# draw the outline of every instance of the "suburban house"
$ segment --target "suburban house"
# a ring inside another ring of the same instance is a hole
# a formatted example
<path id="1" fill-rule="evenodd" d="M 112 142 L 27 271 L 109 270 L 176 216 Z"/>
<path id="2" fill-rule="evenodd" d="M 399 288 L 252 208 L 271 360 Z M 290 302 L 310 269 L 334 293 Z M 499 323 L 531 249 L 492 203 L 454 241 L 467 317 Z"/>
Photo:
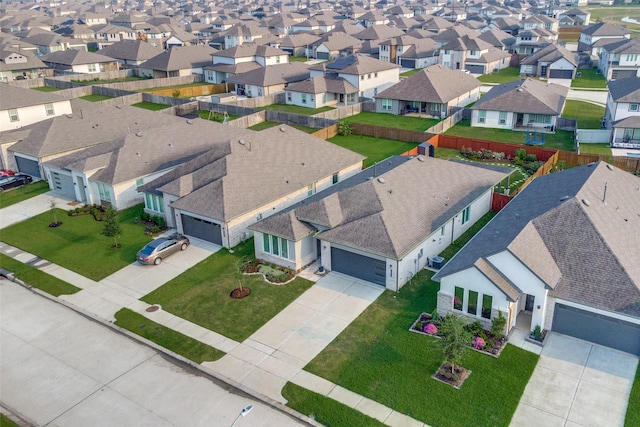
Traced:
<path id="1" fill-rule="evenodd" d="M 270 46 L 254 44 L 244 44 L 220 51 L 215 52 L 209 62 L 204 68 L 204 73 L 205 81 L 212 83 L 220 83 L 227 82 L 229 77 L 269 65 L 281 64 L 285 64 L 289 62 L 289 53 Z"/>
<path id="2" fill-rule="evenodd" d="M 482 40 L 478 37 L 471 37 L 468 35 L 464 35 L 444 45 L 440 48 L 439 63 L 444 66 L 451 69 L 458 70 L 465 69 L 475 74 L 485 74 L 500 70 L 509 66 L 511 54 L 500 49 L 495 48 L 489 43 Z"/>
<path id="3" fill-rule="evenodd" d="M 549 78 L 566 79 L 574 79 L 578 65 L 574 53 L 559 45 L 554 44 L 550 44 L 535 53 L 528 56 L 520 62 L 520 75 L 533 76 L 545 79 Z"/>
<path id="4" fill-rule="evenodd" d="M 121 68 L 125 68 L 127 66 L 137 66 L 150 59 L 162 53 L 164 51 L 159 47 L 154 46 L 142 40 L 124 40 L 104 47 L 97 52 L 97 53 L 116 59 L 121 66 Z"/>
<path id="5" fill-rule="evenodd" d="M 82 50 L 87 51 L 86 41 L 79 39 L 74 39 L 66 37 L 63 37 L 58 34 L 50 32 L 40 32 L 24 38 L 21 41 L 37 46 L 39 55 L 45 55 L 53 52 L 69 50 Z"/>
<path id="6" fill-rule="evenodd" d="M 274 47 L 278 48 L 292 56 L 313 57 L 313 52 L 308 48 L 321 39 L 320 37 L 312 34 L 301 33 L 284 37 L 273 43 Z"/>
<path id="7" fill-rule="evenodd" d="M 301 81 L 307 79 L 309 75 L 308 65 L 301 62 L 279 64 L 269 65 L 230 77 L 227 81 L 236 85 L 236 94 L 252 97 L 265 96 L 284 91 L 286 86 L 291 83 Z"/>
<path id="8" fill-rule="evenodd" d="M 440 50 L 437 42 L 430 38 L 424 39 L 416 39 L 415 43 L 405 49 L 403 45 L 402 52 L 397 54 L 397 63 L 402 67 L 416 69 L 424 68 L 438 63 L 439 59 L 438 57 Z M 382 45 L 381 43 L 380 49 L 382 49 Z"/>
<path id="9" fill-rule="evenodd" d="M 186 46 L 169 49 L 140 64 L 138 69 L 141 76 L 156 78 L 174 77 L 181 76 L 189 76 L 194 74 L 203 75 L 203 68 L 211 63 L 211 55 L 217 51 L 209 46 L 194 45 L 196 46 Z"/>
<path id="10" fill-rule="evenodd" d="M 640 78 L 636 77 L 626 78 L 608 82 L 609 93 L 607 99 L 605 115 L 605 127 L 608 129 L 613 129 L 612 133 L 611 146 L 619 148 L 629 148 L 640 149 Z"/>
<path id="11" fill-rule="evenodd" d="M 598 68 L 603 75 L 608 80 L 613 80 L 630 77 L 637 76 L 640 68 L 640 40 L 633 38 L 609 43 L 603 46 L 598 63 Z"/>
<path id="12" fill-rule="evenodd" d="M 538 28 L 538 29 L 519 31 L 516 37 L 516 40 L 513 48 L 515 52 L 521 55 L 529 55 L 534 53 L 541 49 L 545 46 L 555 41 L 554 34 L 543 28 Z"/>
<path id="13" fill-rule="evenodd" d="M 399 58 L 403 52 L 404 52 L 417 43 L 420 39 L 409 35 L 398 36 L 389 38 L 379 43 L 379 48 L 378 59 L 383 61 L 390 62 L 397 64 L 400 64 Z"/>
<path id="14" fill-rule="evenodd" d="M 550 131 L 555 131 L 557 119 L 562 113 L 568 93 L 569 88 L 561 85 L 539 81 L 531 78 L 505 83 L 493 87 L 471 107 L 472 113 L 471 126 L 496 128 Z"/>
<path id="15" fill-rule="evenodd" d="M 47 54 L 39 58 L 50 68 L 57 71 L 84 74 L 98 73 L 106 71 L 118 71 L 118 62 L 113 58 L 99 54 L 82 50 L 73 50 L 58 51 Z"/>
<path id="16" fill-rule="evenodd" d="M 590 25 L 582 30 L 579 37 L 578 51 L 587 53 L 592 57 L 597 58 L 600 54 L 603 46 L 612 42 L 630 39 L 631 32 L 624 26 L 619 24 L 601 22 Z"/>
<path id="17" fill-rule="evenodd" d="M 297 271 L 319 259 L 324 269 L 345 274 L 383 286 L 388 289 L 396 291 L 427 265 L 428 259 L 438 254 L 487 212 L 490 208 L 494 185 L 507 176 L 509 171 L 490 169 L 468 163 L 442 160 L 429 157 L 398 157 L 388 159 L 329 190 L 299 204 L 292 209 L 252 225 L 256 257 Z"/>
<path id="18" fill-rule="evenodd" d="M 55 93 L 42 92 L 34 90 L 21 88 L 6 84 L 0 84 L 0 131 L 5 131 L 24 127 L 40 121 L 46 120 L 54 117 L 72 113 L 70 100 Z M 3 161 L 5 167 L 8 165 Z"/>
<path id="19" fill-rule="evenodd" d="M 433 65 L 419 71 L 376 95 L 376 112 L 383 113 L 399 114 L 416 113 L 420 116 L 424 115 L 439 118 L 447 116 L 473 102 L 477 101 L 480 97 L 480 87 L 482 83 L 471 75 L 457 70 L 452 70 L 441 65 Z"/>
<path id="20" fill-rule="evenodd" d="M 9 82 L 17 79 L 36 78 L 42 74 L 47 67 L 40 59 L 31 53 L 20 51 L 7 49 L 0 47 L 0 82 Z"/>
<path id="21" fill-rule="evenodd" d="M 361 171 L 363 156 L 285 125 L 274 127 L 258 132 L 236 129 L 238 135 L 230 138 L 225 135 L 229 126 L 217 125 L 222 133 L 210 132 L 212 145 L 217 141 L 216 146 L 167 173 L 142 185 L 139 189 L 153 204 L 146 209 L 156 215 L 163 214 L 169 226 L 176 227 L 179 232 L 229 248 L 250 237 L 247 227 L 282 210 Z M 278 165 L 277 172 L 272 165 Z"/>
<path id="22" fill-rule="evenodd" d="M 344 58 L 338 59 L 328 63 L 317 64 L 309 68 L 311 77 L 322 75 L 329 77 L 333 77 L 342 78 L 358 89 L 360 97 L 372 97 L 383 90 L 391 86 L 399 81 L 399 72 L 400 66 L 362 55 L 353 55 Z"/>
<path id="23" fill-rule="evenodd" d="M 598 162 L 539 177 L 526 187 L 453 257 L 432 279 L 440 282 L 437 306 L 439 314 L 455 313 L 480 321 L 487 327 L 500 311 L 507 320 L 507 332 L 515 326 L 517 317 L 524 315 L 523 322 L 530 323 L 529 330 L 539 327 L 635 354 L 640 356 L 640 265 L 637 261 L 640 230 L 640 193 L 638 189 L 638 178 L 604 162 Z"/>
<path id="24" fill-rule="evenodd" d="M 257 22 L 244 21 L 223 32 L 224 38 L 224 46 L 225 50 L 248 43 L 257 43 L 257 41 L 270 40 L 271 34 L 267 28 L 258 26 Z"/>
<path id="25" fill-rule="evenodd" d="M 316 75 L 316 76 L 288 84 L 286 88 L 286 104 L 312 108 L 330 107 L 353 104 L 358 102 L 358 88 L 356 87 L 343 77 L 339 77 L 334 75 Z"/>
<path id="26" fill-rule="evenodd" d="M 358 53 L 362 46 L 361 41 L 350 35 L 343 33 L 331 33 L 323 37 L 313 44 L 314 56 L 317 59 L 330 60 L 340 58 Z"/>

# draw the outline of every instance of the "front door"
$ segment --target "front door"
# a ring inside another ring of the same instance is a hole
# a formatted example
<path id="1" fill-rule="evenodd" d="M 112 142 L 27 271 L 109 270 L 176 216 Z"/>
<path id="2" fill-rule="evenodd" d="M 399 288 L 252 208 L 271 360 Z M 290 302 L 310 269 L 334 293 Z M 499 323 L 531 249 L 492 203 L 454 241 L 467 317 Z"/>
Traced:
<path id="1" fill-rule="evenodd" d="M 516 126 L 522 126 L 523 121 L 524 117 L 524 114 L 522 113 L 517 113 L 516 116 Z"/>
<path id="2" fill-rule="evenodd" d="M 535 297 L 536 296 L 527 294 L 526 296 L 525 311 L 532 312 L 534 307 Z"/>
<path id="3" fill-rule="evenodd" d="M 81 202 L 86 203 L 87 203 L 86 188 L 84 184 L 84 180 L 82 176 L 77 176 L 77 181 L 79 189 L 80 196 Z"/>

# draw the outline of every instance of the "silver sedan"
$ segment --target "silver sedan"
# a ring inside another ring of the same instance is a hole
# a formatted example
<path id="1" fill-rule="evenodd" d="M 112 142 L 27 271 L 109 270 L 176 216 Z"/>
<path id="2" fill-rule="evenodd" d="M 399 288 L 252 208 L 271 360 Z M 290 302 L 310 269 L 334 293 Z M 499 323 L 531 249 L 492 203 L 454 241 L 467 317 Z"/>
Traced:
<path id="1" fill-rule="evenodd" d="M 142 264 L 147 265 L 153 264 L 158 266 L 164 258 L 176 252 L 186 250 L 190 243 L 189 239 L 186 236 L 176 233 L 166 237 L 164 237 L 153 240 L 137 253 L 137 261 Z"/>

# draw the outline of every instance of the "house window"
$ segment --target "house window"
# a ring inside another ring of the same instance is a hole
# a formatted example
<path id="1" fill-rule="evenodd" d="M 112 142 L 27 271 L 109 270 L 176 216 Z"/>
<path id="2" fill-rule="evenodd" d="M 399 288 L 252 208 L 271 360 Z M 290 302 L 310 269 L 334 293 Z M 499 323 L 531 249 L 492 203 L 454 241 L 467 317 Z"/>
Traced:
<path id="1" fill-rule="evenodd" d="M 453 307 L 455 310 L 459 310 L 461 311 L 463 307 L 464 297 L 464 289 L 459 287 L 455 287 L 454 290 L 454 302 Z"/>
<path id="2" fill-rule="evenodd" d="M 390 99 L 383 99 L 381 100 L 382 106 L 382 110 L 385 111 L 391 111 L 392 109 L 392 100 Z"/>
<path id="3" fill-rule="evenodd" d="M 292 101 L 292 96 L 290 92 L 287 92 L 287 101 L 290 102 Z"/>
<path id="4" fill-rule="evenodd" d="M 96 64 L 88 64 L 88 72 L 92 72 L 90 73 L 96 72 L 97 69 Z"/>
<path id="5" fill-rule="evenodd" d="M 374 76 L 376 79 L 378 77 L 378 73 L 376 72 Z"/>
<path id="6" fill-rule="evenodd" d="M 477 310 L 478 292 L 474 291 L 469 291 L 468 296 L 469 296 L 468 303 L 467 312 L 470 314 L 475 315 L 477 314 Z"/>
<path id="7" fill-rule="evenodd" d="M 301 99 L 303 104 L 306 104 L 307 102 L 307 98 L 306 94 L 301 94 Z"/>
<path id="8" fill-rule="evenodd" d="M 267 253 L 270 253 L 270 235 L 267 234 L 263 234 L 263 251 Z"/>
<path id="9" fill-rule="evenodd" d="M 449 50 L 445 50 L 444 53 L 445 55 L 449 55 L 450 53 L 450 51 Z"/>
<path id="10" fill-rule="evenodd" d="M 136 182 L 136 186 L 138 187 L 142 185 L 143 185 L 144 181 L 141 177 L 140 179 L 137 179 Z"/>
<path id="11" fill-rule="evenodd" d="M 280 63 L 281 61 L 280 56 L 276 56 L 276 63 Z"/>
<path id="12" fill-rule="evenodd" d="M 538 114 L 529 114 L 529 122 L 532 123 L 540 123 L 547 124 L 551 122 L 551 117 L 550 115 Z"/>
<path id="13" fill-rule="evenodd" d="M 478 113 L 478 123 L 485 123 L 486 119 L 486 110 L 479 110 Z"/>
<path id="14" fill-rule="evenodd" d="M 313 185 L 308 185 L 307 190 L 307 194 L 308 196 L 312 196 L 313 194 Z"/>
<path id="15" fill-rule="evenodd" d="M 47 103 L 49 104 L 45 104 L 46 115 L 49 116 L 53 116 L 55 113 L 54 108 L 52 103 Z"/>
<path id="16" fill-rule="evenodd" d="M 437 103 L 431 103 L 430 106 L 430 111 L 433 113 L 437 113 L 441 111 L 442 105 L 443 104 Z"/>
<path id="17" fill-rule="evenodd" d="M 276 236 L 271 236 L 272 248 L 272 254 L 278 256 L 279 254 L 279 238 Z"/>
<path id="18" fill-rule="evenodd" d="M 288 240 L 281 238 L 277 236 L 267 234 L 263 234 L 263 252 L 271 254 L 285 259 L 289 259 L 288 246 Z"/>
<path id="19" fill-rule="evenodd" d="M 97 183 L 98 187 L 100 200 L 108 202 L 111 202 L 110 187 L 102 183 Z"/>
<path id="20" fill-rule="evenodd" d="M 477 56 L 477 51 L 473 50 L 470 51 L 470 56 Z"/>
<path id="21" fill-rule="evenodd" d="M 360 80 L 364 80 L 365 78 L 365 76 L 363 75 L 361 75 Z"/>
<path id="22" fill-rule="evenodd" d="M 338 173 L 334 173 L 332 176 L 332 184 L 334 184 L 338 183 L 339 180 Z"/>
<path id="23" fill-rule="evenodd" d="M 629 111 L 635 112 L 639 111 L 639 104 L 630 104 L 629 107 Z"/>
<path id="24" fill-rule="evenodd" d="M 445 226 L 441 227 L 440 232 L 440 236 L 444 236 L 445 232 L 445 227 L 443 227 Z"/>
<path id="25" fill-rule="evenodd" d="M 10 121 L 13 122 L 19 121 L 19 117 L 17 109 L 9 109 L 8 114 L 9 112 Z"/>
<path id="26" fill-rule="evenodd" d="M 507 112 L 504 111 L 500 111 L 499 114 L 499 124 L 506 124 Z"/>
<path id="27" fill-rule="evenodd" d="M 471 206 L 467 206 L 462 212 L 462 223 L 463 225 L 467 222 L 469 221 L 470 207 Z"/>
<path id="28" fill-rule="evenodd" d="M 371 74 L 368 74 L 367 79 L 371 79 Z"/>
<path id="29" fill-rule="evenodd" d="M 145 193 L 145 208 L 155 212 L 164 213 L 163 198 L 159 196 L 153 194 Z"/>
<path id="30" fill-rule="evenodd" d="M 626 55 L 626 60 L 629 62 L 636 62 L 638 57 L 638 55 L 636 54 L 630 54 Z"/>
<path id="31" fill-rule="evenodd" d="M 483 295 L 482 300 L 482 307 L 481 316 L 484 318 L 489 319 L 491 318 L 492 304 L 492 296 L 488 295 Z"/>
<path id="32" fill-rule="evenodd" d="M 378 92 L 378 88 L 374 88 L 374 96 L 376 96 Z"/>

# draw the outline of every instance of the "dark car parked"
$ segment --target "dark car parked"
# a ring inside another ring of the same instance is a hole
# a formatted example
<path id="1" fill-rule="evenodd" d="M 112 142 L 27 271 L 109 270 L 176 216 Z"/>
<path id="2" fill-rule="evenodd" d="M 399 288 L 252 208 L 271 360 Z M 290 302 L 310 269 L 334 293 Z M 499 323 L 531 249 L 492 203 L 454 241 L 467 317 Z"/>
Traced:
<path id="1" fill-rule="evenodd" d="M 163 259 L 172 254 L 179 251 L 184 251 L 188 247 L 190 243 L 188 238 L 178 233 L 175 233 L 167 237 L 163 237 L 156 239 L 149 243 L 137 253 L 137 259 L 139 263 L 146 265 L 152 264 L 159 265 Z"/>
<path id="2" fill-rule="evenodd" d="M 20 174 L 12 176 L 4 176 L 0 178 L 0 191 L 3 191 L 21 186 L 32 182 L 32 177 L 28 175 Z"/>

